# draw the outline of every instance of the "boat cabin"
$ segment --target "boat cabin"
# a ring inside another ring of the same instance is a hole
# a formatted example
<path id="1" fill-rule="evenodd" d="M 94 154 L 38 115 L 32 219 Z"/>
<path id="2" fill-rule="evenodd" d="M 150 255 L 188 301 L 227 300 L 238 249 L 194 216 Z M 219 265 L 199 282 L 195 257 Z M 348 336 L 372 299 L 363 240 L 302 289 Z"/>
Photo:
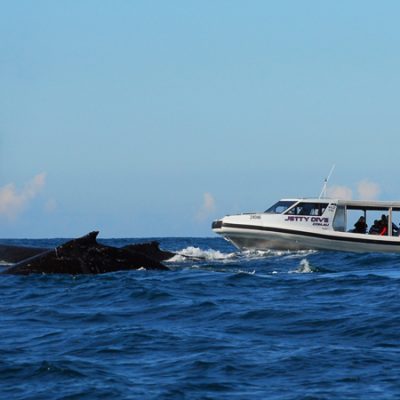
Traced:
<path id="1" fill-rule="evenodd" d="M 324 199 L 284 199 L 279 201 L 264 212 L 267 214 L 279 214 L 287 216 L 284 221 L 311 224 L 315 227 L 319 227 L 340 232 L 347 232 L 360 233 L 353 228 L 358 220 L 364 221 L 365 225 L 365 231 L 361 233 L 368 233 L 375 221 L 376 222 L 384 218 L 387 228 L 384 233 L 378 232 L 374 234 L 383 234 L 389 236 L 399 236 L 399 230 L 397 225 L 400 221 L 400 202 L 367 201 L 355 200 Z"/>
<path id="2" fill-rule="evenodd" d="M 351 229 L 352 223 L 354 223 L 354 216 L 352 220 L 351 216 L 362 214 L 370 229 L 373 225 L 375 220 L 379 220 L 382 218 L 386 218 L 387 232 L 381 233 L 390 236 L 399 235 L 398 226 L 400 219 L 400 202 L 369 201 L 353 200 L 355 201 L 347 200 L 338 200 L 337 204 L 336 219 L 343 217 L 344 220 L 342 224 L 345 226 L 347 231 Z"/>

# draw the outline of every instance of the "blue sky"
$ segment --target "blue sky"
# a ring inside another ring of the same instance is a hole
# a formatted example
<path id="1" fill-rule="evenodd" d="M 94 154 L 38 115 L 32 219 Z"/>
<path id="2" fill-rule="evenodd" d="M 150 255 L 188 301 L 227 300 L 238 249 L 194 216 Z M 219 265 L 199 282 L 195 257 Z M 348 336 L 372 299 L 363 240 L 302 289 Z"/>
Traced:
<path id="1" fill-rule="evenodd" d="M 174 1 L 22 1 L 1 1 L 0 35 L 0 237 L 75 237 L 97 228 L 103 237 L 213 236 L 209 225 L 214 218 L 239 211 L 262 210 L 281 197 L 318 195 L 324 178 L 334 163 L 336 168 L 331 179 L 332 188 L 356 198 L 362 195 L 387 200 L 400 199 L 399 170 L 400 29 L 398 21 L 400 3 L 395 1 Z"/>

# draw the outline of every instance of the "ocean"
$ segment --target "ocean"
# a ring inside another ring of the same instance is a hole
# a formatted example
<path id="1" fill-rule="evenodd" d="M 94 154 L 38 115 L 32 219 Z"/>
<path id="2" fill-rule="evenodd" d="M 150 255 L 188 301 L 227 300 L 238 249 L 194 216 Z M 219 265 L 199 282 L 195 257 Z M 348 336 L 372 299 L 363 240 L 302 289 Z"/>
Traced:
<path id="1" fill-rule="evenodd" d="M 364 254 L 308 251 L 298 252 L 273 251 L 241 253 L 221 238 L 158 238 L 161 248 L 179 253 L 167 263 L 170 272 L 140 270 L 89 276 L 49 275 L 14 276 L 1 275 L 0 282 L 0 399 L 280 399 L 400 399 L 400 254 Z M 53 247 L 64 241 L 56 240 L 1 240 L 2 244 Z M 107 245 L 120 246 L 152 239 L 99 239 Z"/>

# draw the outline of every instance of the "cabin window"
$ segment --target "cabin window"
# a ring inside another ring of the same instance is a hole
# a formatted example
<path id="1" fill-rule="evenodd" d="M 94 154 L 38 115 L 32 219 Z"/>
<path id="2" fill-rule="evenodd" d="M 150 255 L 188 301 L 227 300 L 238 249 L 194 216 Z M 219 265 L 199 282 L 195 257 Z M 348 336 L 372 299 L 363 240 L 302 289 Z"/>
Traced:
<path id="1" fill-rule="evenodd" d="M 280 214 L 284 213 L 284 212 L 294 204 L 297 202 L 295 201 L 280 201 L 276 203 L 271 207 L 265 211 L 265 213 Z"/>
<path id="2" fill-rule="evenodd" d="M 293 215 L 322 216 L 326 209 L 328 205 L 328 203 L 315 203 L 301 202 L 287 212 L 288 215 Z"/>
<path id="3" fill-rule="evenodd" d="M 335 215 L 333 222 L 333 228 L 335 231 L 339 231 L 344 232 L 346 229 L 346 210 L 344 206 L 337 206 L 336 212 Z"/>

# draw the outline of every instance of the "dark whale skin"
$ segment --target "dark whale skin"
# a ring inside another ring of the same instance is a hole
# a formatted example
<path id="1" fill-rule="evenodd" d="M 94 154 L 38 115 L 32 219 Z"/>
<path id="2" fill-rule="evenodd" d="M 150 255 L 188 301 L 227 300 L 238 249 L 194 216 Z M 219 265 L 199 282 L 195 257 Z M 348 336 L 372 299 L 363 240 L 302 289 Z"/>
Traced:
<path id="1" fill-rule="evenodd" d="M 96 239 L 99 232 L 93 231 L 83 237 L 69 241 L 55 249 L 49 250 L 24 260 L 14 265 L 3 272 L 3 274 L 30 275 L 28 274 L 99 274 L 127 270 L 136 270 L 142 268 L 149 270 L 170 270 L 167 267 L 143 253 L 138 252 L 132 249 L 118 248 L 99 244 Z"/>
<path id="2" fill-rule="evenodd" d="M 122 248 L 127 250 L 137 252 L 145 255 L 151 258 L 151 259 L 159 261 L 159 262 L 167 260 L 175 256 L 177 254 L 167 251 L 159 249 L 159 242 L 155 241 L 152 241 L 147 243 L 131 244 Z"/>
<path id="3" fill-rule="evenodd" d="M 13 264 L 26 259 L 42 253 L 48 250 L 47 248 L 26 247 L 9 245 L 0 245 L 0 261 Z"/>

